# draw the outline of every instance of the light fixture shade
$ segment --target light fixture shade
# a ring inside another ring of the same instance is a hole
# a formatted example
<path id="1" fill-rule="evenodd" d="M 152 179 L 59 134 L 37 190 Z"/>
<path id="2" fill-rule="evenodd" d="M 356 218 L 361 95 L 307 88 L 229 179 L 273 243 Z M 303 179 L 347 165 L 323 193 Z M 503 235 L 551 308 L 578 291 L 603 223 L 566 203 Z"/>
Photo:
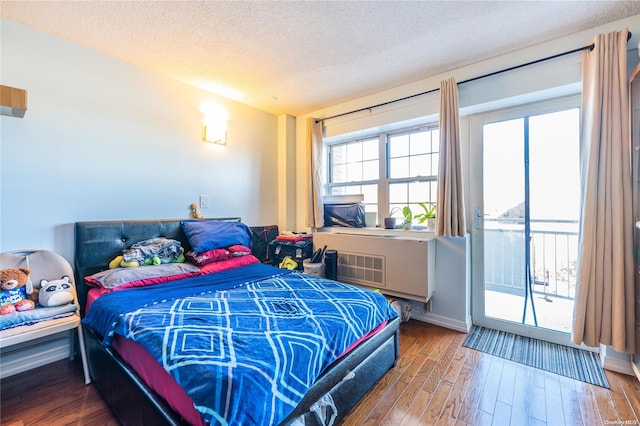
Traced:
<path id="1" fill-rule="evenodd" d="M 203 141 L 217 144 L 222 145 L 226 145 L 226 128 L 219 126 L 214 126 L 205 124 L 203 127 Z"/>

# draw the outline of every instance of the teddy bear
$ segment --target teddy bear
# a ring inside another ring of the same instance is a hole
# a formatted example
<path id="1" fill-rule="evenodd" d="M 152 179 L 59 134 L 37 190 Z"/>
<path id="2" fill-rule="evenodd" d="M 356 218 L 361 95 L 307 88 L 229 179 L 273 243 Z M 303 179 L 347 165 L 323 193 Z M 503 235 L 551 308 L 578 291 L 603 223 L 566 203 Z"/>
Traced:
<path id="1" fill-rule="evenodd" d="M 49 280 L 43 279 L 39 282 L 41 287 L 38 296 L 38 301 L 41 306 L 48 307 L 58 306 L 73 302 L 74 298 L 74 291 L 68 275 L 63 275 L 60 279 L 54 280 Z"/>
<path id="2" fill-rule="evenodd" d="M 28 311 L 34 309 L 38 298 L 38 291 L 34 289 L 29 277 L 30 273 L 30 269 L 22 267 L 23 268 L 8 268 L 0 270 L 0 315 L 6 315 L 11 313 Z"/>

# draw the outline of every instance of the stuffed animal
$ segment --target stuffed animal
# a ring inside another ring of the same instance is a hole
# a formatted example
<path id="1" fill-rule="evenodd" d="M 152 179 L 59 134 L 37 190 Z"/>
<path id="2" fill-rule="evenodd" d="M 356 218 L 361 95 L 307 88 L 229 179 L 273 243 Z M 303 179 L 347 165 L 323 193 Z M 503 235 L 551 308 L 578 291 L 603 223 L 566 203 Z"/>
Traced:
<path id="1" fill-rule="evenodd" d="M 68 276 L 61 276 L 61 279 L 48 281 L 50 280 L 42 279 L 40 282 L 41 287 L 39 293 L 39 304 L 45 307 L 49 307 L 58 306 L 73 302 L 74 298 L 74 293 L 73 288 Z"/>
<path id="2" fill-rule="evenodd" d="M 8 268 L 0 270 L 0 315 L 5 315 L 16 312 L 28 311 L 35 308 L 35 304 L 38 299 L 38 291 L 34 289 L 30 279 L 29 281 L 30 269 L 24 268 Z"/>
<path id="3" fill-rule="evenodd" d="M 119 255 L 109 262 L 109 269 L 115 269 L 119 267 L 135 267 L 142 266 L 159 265 L 163 263 L 159 256 L 154 256 L 147 258 L 141 263 L 137 261 L 125 261 L 122 255 Z M 173 259 L 170 263 L 185 263 L 185 257 L 182 252 L 177 259 Z"/>
<path id="4" fill-rule="evenodd" d="M 298 265 L 299 264 L 290 257 L 291 256 L 285 256 L 279 265 L 279 268 L 293 270 L 297 269 Z"/>
<path id="5" fill-rule="evenodd" d="M 203 215 L 195 203 L 191 203 L 193 204 L 190 204 L 191 216 L 196 219 L 201 219 L 204 217 Z"/>

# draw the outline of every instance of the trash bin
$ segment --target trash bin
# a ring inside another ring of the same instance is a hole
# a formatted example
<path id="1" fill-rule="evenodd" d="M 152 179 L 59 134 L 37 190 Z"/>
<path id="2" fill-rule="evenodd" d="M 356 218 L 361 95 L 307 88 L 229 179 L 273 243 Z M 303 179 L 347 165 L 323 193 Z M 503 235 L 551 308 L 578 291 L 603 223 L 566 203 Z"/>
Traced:
<path id="1" fill-rule="evenodd" d="M 316 263 L 312 263 L 310 259 L 305 259 L 303 262 L 304 273 L 315 276 L 321 277 L 325 277 L 325 264 L 322 262 Z"/>
<path id="2" fill-rule="evenodd" d="M 337 250 L 326 250 L 324 258 L 325 264 L 325 274 L 326 278 L 333 280 L 337 279 Z"/>

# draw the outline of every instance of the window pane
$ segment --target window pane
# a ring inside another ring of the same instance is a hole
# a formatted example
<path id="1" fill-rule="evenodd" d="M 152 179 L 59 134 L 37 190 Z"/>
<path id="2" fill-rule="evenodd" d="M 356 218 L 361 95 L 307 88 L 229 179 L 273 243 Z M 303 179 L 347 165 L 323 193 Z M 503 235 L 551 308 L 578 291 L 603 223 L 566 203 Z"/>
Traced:
<path id="1" fill-rule="evenodd" d="M 430 132 L 423 131 L 411 135 L 410 144 L 410 155 L 424 154 L 430 151 L 431 146 L 430 141 Z"/>
<path id="2" fill-rule="evenodd" d="M 409 137 L 408 133 L 403 135 L 398 135 L 390 137 L 389 142 L 389 154 L 391 158 L 405 156 L 409 155 Z"/>
<path id="3" fill-rule="evenodd" d="M 377 180 L 379 177 L 379 162 L 377 159 L 375 160 L 366 161 L 362 163 L 362 180 Z"/>
<path id="4" fill-rule="evenodd" d="M 378 213 L 378 184 L 372 184 L 370 185 L 361 185 L 361 192 L 364 196 L 365 208 L 366 212 Z M 368 226 L 374 224 L 367 224 Z"/>
<path id="5" fill-rule="evenodd" d="M 347 145 L 347 157 L 349 162 L 351 163 L 358 162 L 362 161 L 362 143 L 360 142 L 355 142 Z"/>
<path id="6" fill-rule="evenodd" d="M 434 137 L 440 133 L 436 130 L 415 130 L 407 133 L 389 136 L 389 178 L 393 179 L 411 177 L 429 177 L 437 175 L 437 168 L 432 167 L 435 161 L 437 164 L 438 146 L 438 142 L 434 141 Z"/>
<path id="7" fill-rule="evenodd" d="M 364 202 L 367 204 L 374 203 L 372 204 L 377 204 L 378 200 L 378 188 L 377 184 L 372 184 L 370 185 L 362 185 L 361 188 L 361 192 L 364 196 Z"/>
<path id="8" fill-rule="evenodd" d="M 377 160 L 379 152 L 379 139 L 377 138 L 375 139 L 371 139 L 363 142 L 362 147 L 362 160 Z"/>
<path id="9" fill-rule="evenodd" d="M 334 165 L 332 168 L 332 174 L 331 181 L 335 183 L 339 183 L 346 182 L 347 177 L 347 173 L 346 166 L 344 165 Z"/>
<path id="10" fill-rule="evenodd" d="M 430 201 L 430 182 L 410 182 L 409 185 L 409 197 L 408 199 L 409 203 L 417 203 Z"/>
<path id="11" fill-rule="evenodd" d="M 573 189 L 580 187 L 579 155 L 579 108 L 567 110 L 530 117 L 530 132 L 529 159 L 531 180 L 530 185 L 530 210 L 532 222 L 537 219 L 548 220 L 574 220 L 580 217 L 579 210 L 580 203 L 579 192 Z"/>
<path id="12" fill-rule="evenodd" d="M 346 145 L 342 144 L 343 145 L 339 145 L 332 147 L 332 160 L 333 164 L 345 164 L 347 160 L 346 153 Z"/>
<path id="13" fill-rule="evenodd" d="M 410 157 L 410 177 L 426 176 L 430 176 L 430 169 L 431 163 L 429 160 L 430 155 L 419 155 Z"/>
<path id="14" fill-rule="evenodd" d="M 407 203 L 408 195 L 408 183 L 393 183 L 389 185 L 389 204 L 399 204 L 403 205 Z"/>
<path id="15" fill-rule="evenodd" d="M 362 141 L 353 141 L 346 143 L 331 146 L 330 183 L 359 182 L 363 180 L 375 180 L 379 179 L 379 163 L 378 159 L 379 147 L 379 138 L 372 138 Z"/>
<path id="16" fill-rule="evenodd" d="M 389 213 L 393 212 L 394 213 L 390 216 L 401 219 L 403 218 L 402 210 L 405 206 L 407 204 L 390 204 L 389 207 L 390 208 Z"/>
<path id="17" fill-rule="evenodd" d="M 433 153 L 431 157 L 431 175 L 433 176 L 437 176 L 438 172 L 439 164 L 439 153 Z"/>
<path id="18" fill-rule="evenodd" d="M 525 190 L 524 182 L 525 172 L 524 159 L 525 121 L 521 118 L 483 124 L 483 167 L 482 171 L 484 212 L 485 216 L 483 223 L 486 238 L 484 242 L 485 263 L 484 265 L 487 281 L 515 288 L 524 288 L 526 266 L 524 256 L 527 247 L 535 249 L 533 240 L 527 245 L 524 230 L 524 212 Z M 492 295 L 488 295 L 484 303 L 492 299 Z M 491 316 L 495 316 L 492 311 Z"/>
<path id="19" fill-rule="evenodd" d="M 347 182 L 361 181 L 362 179 L 362 163 L 358 162 L 359 163 L 352 163 L 348 165 L 347 166 Z"/>
<path id="20" fill-rule="evenodd" d="M 390 159 L 389 170 L 389 178 L 400 178 L 409 176 L 409 157 L 402 157 L 400 158 L 394 158 Z"/>
<path id="21" fill-rule="evenodd" d="M 349 185 L 351 186 L 346 186 L 344 187 L 345 191 L 345 194 L 350 195 L 357 195 L 361 193 L 361 186 L 359 185 Z"/>
<path id="22" fill-rule="evenodd" d="M 334 195 L 345 195 L 344 187 L 332 187 L 331 190 L 331 194 Z"/>

